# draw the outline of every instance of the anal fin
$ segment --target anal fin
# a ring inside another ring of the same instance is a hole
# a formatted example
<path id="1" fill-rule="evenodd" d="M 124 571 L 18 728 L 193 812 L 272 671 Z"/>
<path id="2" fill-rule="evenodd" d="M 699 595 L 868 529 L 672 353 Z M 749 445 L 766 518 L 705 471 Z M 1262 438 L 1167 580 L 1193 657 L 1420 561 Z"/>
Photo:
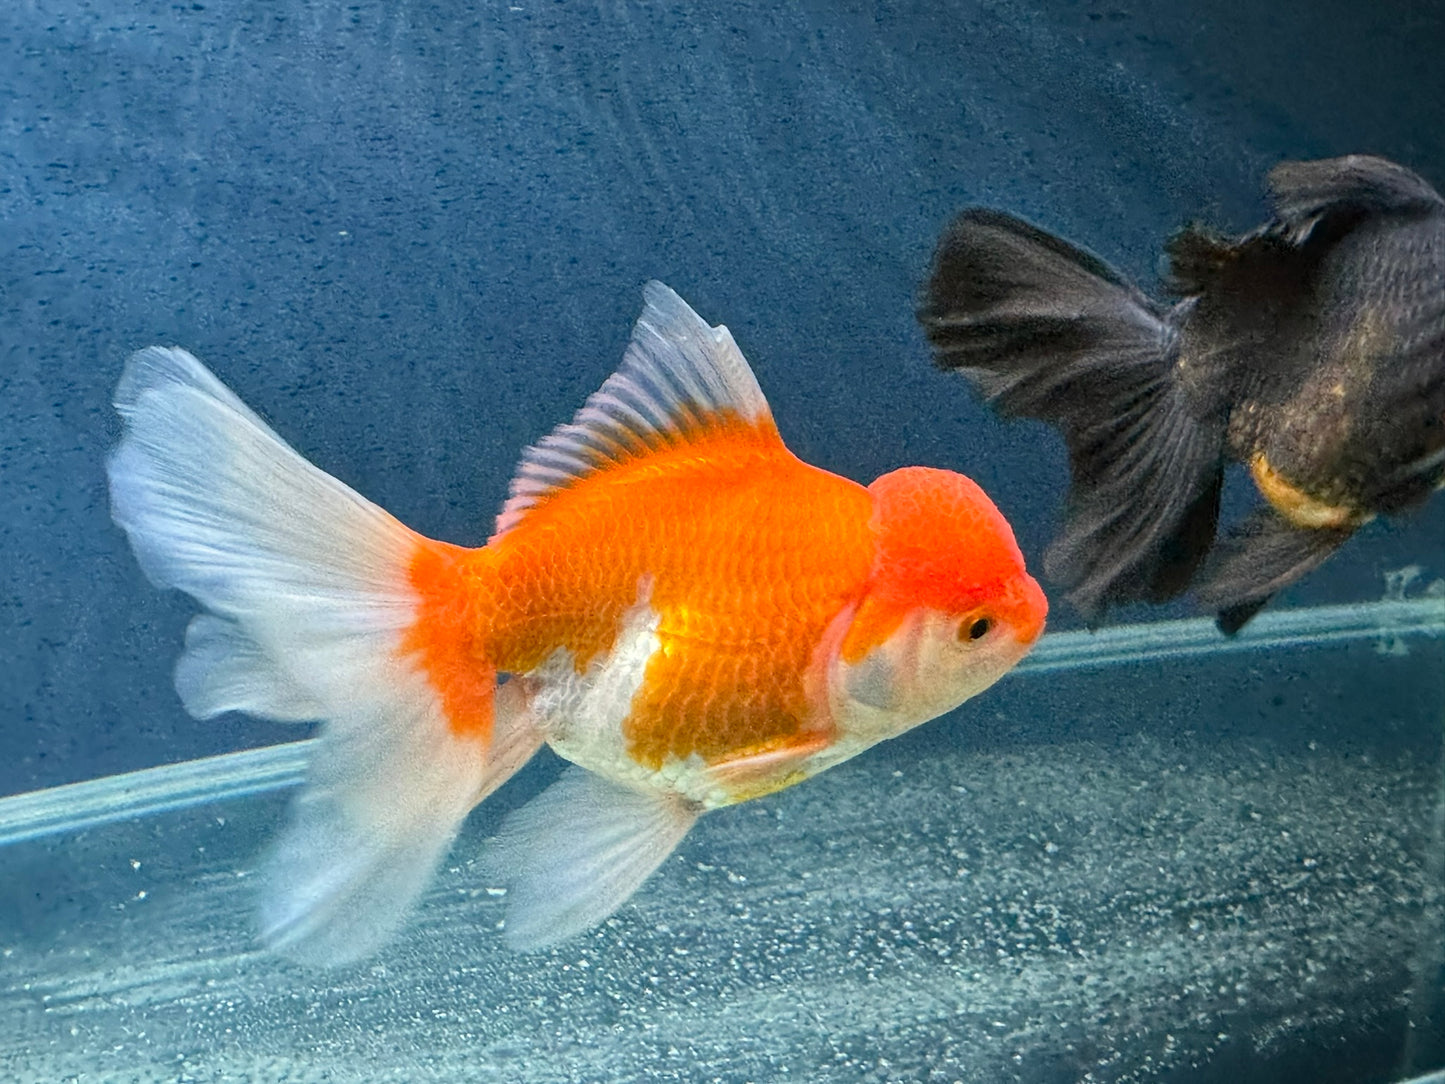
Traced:
<path id="1" fill-rule="evenodd" d="M 629 789 L 574 766 L 547 790 L 507 817 L 498 836 L 488 844 L 481 861 L 484 876 L 507 889 L 504 937 L 510 948 L 521 951 L 542 949 L 569 938 L 605 920 L 624 903 L 675 848 L 698 818 L 699 810 L 678 795 Z"/>
<path id="2" fill-rule="evenodd" d="M 1261 507 L 1230 531 L 1210 556 L 1196 594 L 1201 604 L 1217 612 L 1217 625 L 1227 635 L 1234 635 L 1279 591 L 1320 565 L 1353 534 L 1353 526 L 1313 528 L 1294 526 L 1270 508 Z"/>

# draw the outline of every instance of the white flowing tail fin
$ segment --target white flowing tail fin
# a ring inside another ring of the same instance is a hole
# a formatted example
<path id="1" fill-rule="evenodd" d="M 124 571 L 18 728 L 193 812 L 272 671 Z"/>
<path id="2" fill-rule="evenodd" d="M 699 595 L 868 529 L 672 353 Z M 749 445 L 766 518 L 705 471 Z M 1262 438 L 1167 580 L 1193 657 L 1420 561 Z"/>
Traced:
<path id="1" fill-rule="evenodd" d="M 455 688 L 442 689 L 412 646 L 425 603 L 412 574 L 419 554 L 443 565 L 456 550 L 422 537 L 298 455 L 188 352 L 151 346 L 131 357 L 116 393 L 125 433 L 108 466 L 114 519 L 126 531 L 144 570 L 158 584 L 187 591 L 210 612 L 193 620 L 177 671 L 177 688 L 190 712 L 202 718 L 233 709 L 280 720 L 323 720 L 322 743 L 310 766 L 309 784 L 268 864 L 262 934 L 271 946 L 308 963 L 339 964 L 367 955 L 394 930 L 425 886 L 470 808 L 527 761 L 541 740 L 520 696 L 492 696 L 494 673 L 468 675 L 468 703 L 459 705 Z"/>

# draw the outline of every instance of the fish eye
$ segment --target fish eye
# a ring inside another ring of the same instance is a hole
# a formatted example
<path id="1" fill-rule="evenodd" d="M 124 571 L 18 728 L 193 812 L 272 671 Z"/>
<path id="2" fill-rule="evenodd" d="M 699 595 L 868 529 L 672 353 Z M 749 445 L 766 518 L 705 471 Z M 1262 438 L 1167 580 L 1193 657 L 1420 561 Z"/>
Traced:
<path id="1" fill-rule="evenodd" d="M 977 641 L 986 635 L 992 627 L 992 620 L 986 617 L 980 617 L 967 624 L 960 624 L 960 640 L 965 638 L 970 641 Z"/>

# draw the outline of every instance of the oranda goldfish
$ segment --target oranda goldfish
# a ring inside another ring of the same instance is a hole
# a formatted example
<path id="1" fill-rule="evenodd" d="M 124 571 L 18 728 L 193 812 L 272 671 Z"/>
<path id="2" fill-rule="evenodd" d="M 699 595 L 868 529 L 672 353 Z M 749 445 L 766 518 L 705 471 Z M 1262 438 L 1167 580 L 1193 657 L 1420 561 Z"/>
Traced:
<path id="1" fill-rule="evenodd" d="M 125 433 L 109 464 L 114 516 L 153 581 L 191 593 L 208 611 L 191 621 L 175 682 L 187 709 L 200 718 L 235 710 L 275 719 L 324 721 L 306 787 L 268 864 L 261 923 L 266 942 L 300 960 L 339 964 L 373 951 L 397 926 L 450 846 L 465 816 L 546 744 L 572 764 L 558 782 L 509 816 L 482 861 L 492 883 L 506 886 L 504 937 L 522 950 L 552 944 L 606 919 L 660 865 L 702 813 L 785 788 L 955 707 L 1009 671 L 1041 634 L 1047 607 L 1002 515 L 973 481 L 952 472 L 911 466 L 882 476 L 867 487 L 803 463 L 786 449 L 751 370 L 725 327 L 709 327 L 670 289 L 653 282 L 621 367 L 568 423 L 525 452 L 490 541 L 474 550 L 424 538 L 300 457 L 184 349 L 150 347 L 131 357 L 115 396 Z"/>
<path id="2" fill-rule="evenodd" d="M 1275 214 L 1265 225 L 1234 239 L 1191 225 L 1170 242 L 1172 305 L 1155 304 L 1098 259 L 1010 215 L 983 209 L 965 210 L 944 234 L 919 313 L 941 367 L 963 371 L 1002 412 L 1040 419 L 1059 427 L 1068 445 L 1073 481 L 1065 526 L 1045 557 L 1045 570 L 1091 619 L 1111 603 L 1169 598 L 1191 585 L 1227 633 L 1236 631 L 1278 591 L 1319 565 L 1368 520 L 1422 503 L 1445 479 L 1445 202 L 1425 180 L 1398 164 L 1367 156 L 1279 164 L 1269 176 Z M 1245 465 L 1264 503 L 1216 543 L 1223 470 L 1230 460 Z"/>

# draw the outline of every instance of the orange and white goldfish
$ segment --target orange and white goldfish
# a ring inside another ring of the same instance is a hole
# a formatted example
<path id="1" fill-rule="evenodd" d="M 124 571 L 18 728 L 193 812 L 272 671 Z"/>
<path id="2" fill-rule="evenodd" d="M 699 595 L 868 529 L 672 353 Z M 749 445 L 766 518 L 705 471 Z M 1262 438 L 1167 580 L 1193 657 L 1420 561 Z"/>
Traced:
<path id="1" fill-rule="evenodd" d="M 1047 606 L 1004 518 L 976 484 L 958 473 L 910 466 L 863 486 L 800 461 L 784 445 L 754 375 L 726 327 L 710 327 L 668 287 L 652 282 L 623 363 L 574 418 L 525 452 L 490 541 L 475 550 L 425 538 L 301 458 L 187 351 L 153 346 L 131 356 L 115 396 L 125 433 L 108 466 L 114 515 L 153 581 L 191 593 L 208 611 L 191 621 L 175 682 L 188 711 L 201 718 L 235 710 L 277 720 L 324 721 L 306 786 L 268 863 L 262 937 L 297 960 L 336 965 L 369 954 L 397 927 L 448 850 L 465 816 L 546 744 L 577 767 L 507 818 L 482 863 L 506 887 L 504 938 L 516 949 L 540 948 L 580 932 L 611 915 L 675 848 L 701 813 L 783 789 L 947 711 L 986 688 L 1018 662 L 1042 633 Z"/>

